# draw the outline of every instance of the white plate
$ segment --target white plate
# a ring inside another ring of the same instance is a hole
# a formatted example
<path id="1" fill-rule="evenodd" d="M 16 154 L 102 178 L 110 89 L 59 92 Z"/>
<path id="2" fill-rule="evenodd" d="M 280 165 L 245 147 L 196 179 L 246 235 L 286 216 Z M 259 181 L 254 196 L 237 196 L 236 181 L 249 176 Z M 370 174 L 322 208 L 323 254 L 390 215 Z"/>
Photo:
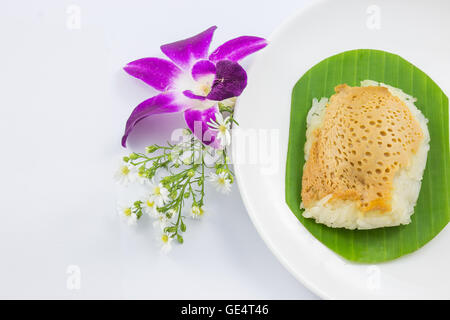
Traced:
<path id="1" fill-rule="evenodd" d="M 376 265 L 353 264 L 345 260 L 324 246 L 309 233 L 298 221 L 285 203 L 285 167 L 288 139 L 291 92 L 296 81 L 311 67 L 323 59 L 346 50 L 363 48 L 380 49 L 398 54 L 426 72 L 448 95 L 450 91 L 450 41 L 450 2 L 446 0 L 424 1 L 375 1 L 371 0 L 331 1 L 318 2 L 299 12 L 280 27 L 271 37 L 269 46 L 258 55 L 249 71 L 249 85 L 240 99 L 236 111 L 236 117 L 240 125 L 234 133 L 237 142 L 239 132 L 266 132 L 279 138 L 279 149 L 276 170 L 268 170 L 268 165 L 260 156 L 257 162 L 237 160 L 242 150 L 234 149 L 235 170 L 242 197 L 255 227 L 274 254 L 295 277 L 317 294 L 325 298 L 450 298 L 450 253 L 448 249 L 450 234 L 448 226 L 432 241 L 414 253 L 390 262 Z M 265 143 L 256 146 L 256 150 Z"/>

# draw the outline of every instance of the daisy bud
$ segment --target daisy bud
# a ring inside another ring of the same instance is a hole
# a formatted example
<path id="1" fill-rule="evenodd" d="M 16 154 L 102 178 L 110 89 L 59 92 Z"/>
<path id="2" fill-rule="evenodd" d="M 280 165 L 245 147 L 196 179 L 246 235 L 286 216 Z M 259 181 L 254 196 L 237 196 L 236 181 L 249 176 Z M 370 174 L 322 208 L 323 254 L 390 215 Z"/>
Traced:
<path id="1" fill-rule="evenodd" d="M 163 212 L 167 211 L 167 208 L 162 207 L 161 209 L 161 207 L 157 207 L 157 211 L 161 213 L 165 213 Z"/>
<path id="2" fill-rule="evenodd" d="M 191 169 L 191 171 L 190 169 L 187 173 L 188 177 L 192 178 L 195 174 L 195 171 Z"/>
<path id="3" fill-rule="evenodd" d="M 145 150 L 146 150 L 146 153 L 152 153 L 156 151 L 157 149 L 158 151 L 158 147 L 154 145 L 150 146 L 147 146 Z"/>
<path id="4" fill-rule="evenodd" d="M 175 226 L 171 226 L 173 227 L 166 227 L 164 230 L 164 232 L 169 233 L 175 232 L 177 231 Z"/>
<path id="5" fill-rule="evenodd" d="M 136 208 L 140 208 L 142 202 L 138 200 L 139 201 L 135 201 L 134 204 L 134 205 Z"/>
<path id="6" fill-rule="evenodd" d="M 174 216 L 178 209 L 176 208 L 174 208 L 170 210 L 166 213 L 166 217 L 169 219 L 170 219 Z"/>
<path id="7" fill-rule="evenodd" d="M 136 153 L 132 153 L 129 155 L 129 159 L 134 160 L 138 159 L 139 157 Z"/>

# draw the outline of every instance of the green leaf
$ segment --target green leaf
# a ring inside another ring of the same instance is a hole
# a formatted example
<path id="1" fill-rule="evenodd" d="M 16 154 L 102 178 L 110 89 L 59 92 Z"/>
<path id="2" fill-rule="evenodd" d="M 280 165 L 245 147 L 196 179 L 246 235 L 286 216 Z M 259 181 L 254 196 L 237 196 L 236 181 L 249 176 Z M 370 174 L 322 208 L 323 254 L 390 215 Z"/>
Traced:
<path id="1" fill-rule="evenodd" d="M 344 52 L 323 60 L 308 71 L 296 84 L 293 90 L 292 97 L 289 140 L 286 170 L 286 202 L 292 211 L 309 232 L 330 249 L 349 260 L 366 263 L 376 263 L 391 260 L 412 252 L 423 246 L 432 239 L 446 226 L 450 219 L 450 209 L 449 205 L 450 195 L 450 170 L 448 108 L 448 98 L 430 77 L 413 65 L 397 55 L 382 51 L 362 49 Z M 403 226 L 382 228 L 371 230 L 358 230 L 334 229 L 304 218 L 300 209 L 302 172 L 304 163 L 304 149 L 306 129 L 306 117 L 314 98 L 329 97 L 334 93 L 334 86 L 345 83 L 351 86 L 359 86 L 361 81 L 367 79 L 382 82 L 396 87 L 417 98 L 416 105 L 429 121 L 428 126 L 431 139 L 427 163 L 423 178 L 420 194 L 411 223 Z"/>

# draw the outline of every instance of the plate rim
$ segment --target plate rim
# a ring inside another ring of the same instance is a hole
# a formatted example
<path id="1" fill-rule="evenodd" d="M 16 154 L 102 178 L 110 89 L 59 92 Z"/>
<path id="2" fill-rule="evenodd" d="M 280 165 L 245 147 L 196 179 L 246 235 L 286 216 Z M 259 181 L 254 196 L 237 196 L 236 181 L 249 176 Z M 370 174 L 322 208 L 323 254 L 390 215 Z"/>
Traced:
<path id="1" fill-rule="evenodd" d="M 289 273 L 298 281 L 315 294 L 320 297 L 327 300 L 336 299 L 325 292 L 315 285 L 300 273 L 297 272 L 281 254 L 275 247 L 270 239 L 265 234 L 259 222 L 253 212 L 255 211 L 252 207 L 248 194 L 243 188 L 241 184 L 241 170 L 240 168 L 241 164 L 235 162 L 234 167 L 234 171 L 238 188 L 245 207 L 252 223 L 265 244 L 271 252 Z M 277 27 L 272 32 L 267 38 L 268 43 L 270 44 L 271 40 L 275 38 L 301 15 L 312 8 L 328 1 L 329 0 L 317 0 L 310 2 L 298 9 L 291 15 L 287 18 Z M 246 72 L 251 73 L 256 61 L 260 59 L 261 53 L 257 53 L 254 60 Z M 235 116 L 237 111 L 239 114 L 239 99 L 238 97 L 235 108 Z M 236 150 L 232 147 L 232 157 L 236 159 Z M 232 140 L 235 138 L 236 134 L 234 130 L 232 130 Z"/>

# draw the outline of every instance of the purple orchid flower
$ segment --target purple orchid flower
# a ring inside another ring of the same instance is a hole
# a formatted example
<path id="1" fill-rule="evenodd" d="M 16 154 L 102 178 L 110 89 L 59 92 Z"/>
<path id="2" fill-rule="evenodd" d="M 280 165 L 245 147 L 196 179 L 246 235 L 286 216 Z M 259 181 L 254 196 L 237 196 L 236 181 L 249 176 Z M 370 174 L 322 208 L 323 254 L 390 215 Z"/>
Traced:
<path id="1" fill-rule="evenodd" d="M 126 147 L 127 138 L 134 128 L 142 119 L 157 114 L 183 112 L 188 126 L 203 143 L 216 147 L 220 145 L 216 139 L 215 133 L 208 127 L 207 122 L 215 119 L 215 113 L 218 112 L 217 102 L 230 98 L 239 96 L 247 85 L 247 75 L 245 71 L 238 63 L 243 58 L 265 47 L 267 43 L 265 39 L 251 36 L 242 36 L 226 42 L 208 55 L 209 48 L 214 32 L 218 27 L 214 26 L 193 37 L 161 46 L 161 51 L 172 61 L 154 57 L 140 59 L 129 63 L 123 68 L 127 73 L 143 81 L 161 93 L 140 103 L 132 112 L 126 124 L 125 132 L 122 139 L 122 146 Z"/>

